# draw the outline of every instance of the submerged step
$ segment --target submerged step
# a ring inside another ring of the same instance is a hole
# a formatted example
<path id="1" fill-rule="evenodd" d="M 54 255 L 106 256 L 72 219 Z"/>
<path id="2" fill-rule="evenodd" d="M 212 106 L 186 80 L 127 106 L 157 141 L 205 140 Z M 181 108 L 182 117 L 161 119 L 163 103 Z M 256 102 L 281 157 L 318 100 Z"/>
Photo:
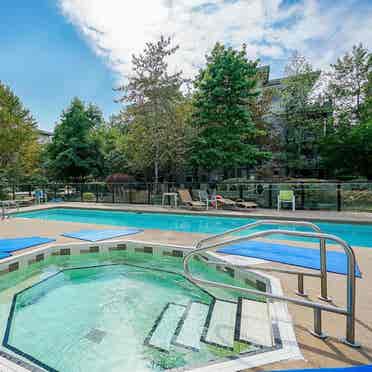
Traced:
<path id="1" fill-rule="evenodd" d="M 211 316 L 207 325 L 208 328 L 204 340 L 205 342 L 211 344 L 232 349 L 234 346 L 235 326 L 237 310 L 237 304 L 220 300 L 216 300 L 213 307 L 212 311 Z"/>
<path id="2" fill-rule="evenodd" d="M 175 340 L 175 345 L 181 346 L 195 350 L 200 350 L 200 341 L 206 320 L 209 310 L 209 306 L 205 304 L 198 302 L 192 302 L 189 307 L 185 318 L 180 326 L 179 332 Z"/>
<path id="3" fill-rule="evenodd" d="M 182 305 L 177 304 L 169 303 L 164 309 L 155 324 L 152 330 L 149 335 L 145 341 L 145 344 L 154 347 L 163 351 L 169 351 L 171 344 L 173 338 L 178 325 L 187 307 Z"/>
<path id="4" fill-rule="evenodd" d="M 270 347 L 273 346 L 273 342 L 272 325 L 269 313 L 269 309 L 267 303 L 253 301 L 246 299 L 241 299 L 240 325 L 238 323 L 239 331 L 239 340 L 251 343 L 258 345 Z"/>

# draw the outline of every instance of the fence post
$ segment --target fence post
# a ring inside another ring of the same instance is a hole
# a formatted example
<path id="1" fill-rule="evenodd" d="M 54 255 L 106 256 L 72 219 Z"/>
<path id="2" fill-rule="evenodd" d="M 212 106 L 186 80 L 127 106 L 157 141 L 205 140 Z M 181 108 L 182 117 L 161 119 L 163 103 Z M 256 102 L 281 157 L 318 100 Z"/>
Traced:
<path id="1" fill-rule="evenodd" d="M 151 203 L 151 188 L 149 183 L 147 183 L 147 187 L 148 201 L 148 205 L 152 204 Z"/>
<path id="2" fill-rule="evenodd" d="M 114 205 L 115 201 L 115 192 L 116 184 L 111 183 L 113 184 L 111 184 L 112 188 L 111 186 L 112 192 L 112 202 Z"/>
<path id="3" fill-rule="evenodd" d="M 132 193 L 133 189 L 133 185 L 132 184 L 128 184 L 128 198 L 129 204 L 132 204 L 133 202 Z"/>
<path id="4" fill-rule="evenodd" d="M 269 207 L 271 210 L 273 203 L 273 193 L 272 184 L 269 184 L 269 196 L 268 194 L 269 200 Z"/>
<path id="5" fill-rule="evenodd" d="M 304 184 L 302 181 L 300 184 L 300 194 L 301 200 L 300 198 L 301 202 L 301 209 L 305 209 L 305 191 Z"/>
<path id="6" fill-rule="evenodd" d="M 13 183 L 12 190 L 12 197 L 14 201 L 16 199 L 15 190 L 15 186 Z"/>
<path id="7" fill-rule="evenodd" d="M 95 187 L 95 191 L 96 199 L 96 203 L 100 202 L 99 201 L 98 189 L 98 185 L 96 182 Z"/>
<path id="8" fill-rule="evenodd" d="M 83 184 L 80 184 L 80 190 L 81 198 L 81 202 L 83 202 L 84 201 L 83 196 L 83 192 L 84 192 L 83 188 Z"/>
<path id="9" fill-rule="evenodd" d="M 239 187 L 239 197 L 242 201 L 243 199 L 243 185 L 240 184 Z"/>
<path id="10" fill-rule="evenodd" d="M 342 201 L 341 188 L 341 184 L 337 184 L 337 211 L 339 211 L 340 212 L 342 208 Z"/>

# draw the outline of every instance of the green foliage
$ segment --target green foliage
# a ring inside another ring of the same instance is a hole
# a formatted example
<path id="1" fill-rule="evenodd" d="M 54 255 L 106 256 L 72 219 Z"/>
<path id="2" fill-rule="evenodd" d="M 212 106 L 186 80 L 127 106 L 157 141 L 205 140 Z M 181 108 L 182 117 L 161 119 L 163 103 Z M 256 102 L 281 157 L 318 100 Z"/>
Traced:
<path id="1" fill-rule="evenodd" d="M 80 181 L 93 173 L 98 174 L 102 173 L 102 165 L 103 161 L 97 138 L 91 135 L 93 130 L 103 125 L 103 118 L 101 113 L 97 107 L 92 105 L 87 106 L 80 100 L 75 98 L 67 109 L 62 114 L 59 124 L 56 126 L 52 143 L 48 147 L 46 165 L 51 175 L 59 180 L 75 180 Z"/>
<path id="2" fill-rule="evenodd" d="M 372 162 L 372 118 L 368 121 L 350 128 L 343 128 L 336 131 L 333 134 L 326 137 L 322 143 L 322 154 L 324 163 L 327 168 L 334 170 L 334 175 L 341 178 L 346 177 L 351 175 L 356 176 L 363 176 L 372 181 L 372 170 L 371 166 Z"/>
<path id="3" fill-rule="evenodd" d="M 119 173 L 126 172 L 128 168 L 127 154 L 125 152 L 125 148 L 126 134 L 117 126 L 103 125 L 92 132 L 92 136 L 96 144 L 100 151 L 101 155 L 100 159 L 102 163 L 99 169 L 99 174 L 96 176 L 107 176 L 114 173 Z"/>
<path id="4" fill-rule="evenodd" d="M 361 176 L 372 180 L 372 170 L 371 166 L 372 162 L 372 53 L 367 54 L 366 50 L 360 45 L 353 47 L 352 54 L 348 53 L 334 65 L 340 80 L 339 82 L 333 82 L 333 93 L 337 99 L 344 103 L 343 110 L 337 112 L 336 124 L 327 136 L 322 142 L 321 151 L 324 165 L 328 169 L 330 174 L 342 178 L 347 178 Z"/>
<path id="5" fill-rule="evenodd" d="M 184 159 L 187 130 L 187 112 L 185 100 L 181 91 L 183 80 L 180 71 L 170 75 L 168 68 L 167 59 L 175 53 L 178 47 L 171 47 L 171 39 L 160 38 L 157 43 L 147 43 L 142 54 L 133 57 L 133 73 L 127 85 L 119 89 L 125 93 L 122 101 L 128 104 L 127 108 L 122 117 L 127 126 L 127 136 L 124 142 L 129 169 L 134 173 L 139 171 L 153 175 L 157 183 L 160 172 L 171 173 L 176 169 L 180 169 Z"/>
<path id="6" fill-rule="evenodd" d="M 14 182 L 31 175 L 37 171 L 40 152 L 40 147 L 37 141 L 36 123 L 31 114 L 23 105 L 19 98 L 12 92 L 10 88 L 0 82 L 0 176 L 9 181 Z"/>
<path id="7" fill-rule="evenodd" d="M 290 75 L 283 81 L 284 88 L 280 91 L 283 111 L 279 115 L 280 119 L 284 121 L 285 127 L 285 134 L 282 155 L 282 159 L 287 169 L 287 176 L 293 176 L 303 175 L 306 170 L 309 174 L 319 167 L 319 141 L 325 132 L 328 125 L 329 125 L 330 113 L 327 107 L 311 100 L 310 97 L 315 83 L 319 77 L 320 73 L 313 70 L 310 64 L 301 56 L 295 52 L 292 58 L 286 68 L 286 72 Z"/>
<path id="8" fill-rule="evenodd" d="M 368 72 L 370 69 L 370 55 L 367 49 L 361 44 L 357 45 L 354 45 L 350 53 L 346 53 L 343 57 L 339 58 L 335 64 L 331 65 L 332 69 L 330 82 L 328 90 L 328 94 L 334 103 L 335 113 L 338 117 L 346 116 L 349 121 L 360 119 L 362 102 L 364 97 L 364 87 L 368 78 Z"/>
<path id="9" fill-rule="evenodd" d="M 217 43 L 211 53 L 207 58 L 207 66 L 201 70 L 195 82 L 195 91 L 193 103 L 193 119 L 192 123 L 198 133 L 192 143 L 190 155 L 190 161 L 193 166 L 209 170 L 219 168 L 227 168 L 240 166 L 255 165 L 259 159 L 265 158 L 266 154 L 260 151 L 255 144 L 255 139 L 259 132 L 252 120 L 248 105 L 251 98 L 257 95 L 255 91 L 256 87 L 257 62 L 251 62 L 247 60 L 245 46 L 239 51 L 229 48 Z"/>

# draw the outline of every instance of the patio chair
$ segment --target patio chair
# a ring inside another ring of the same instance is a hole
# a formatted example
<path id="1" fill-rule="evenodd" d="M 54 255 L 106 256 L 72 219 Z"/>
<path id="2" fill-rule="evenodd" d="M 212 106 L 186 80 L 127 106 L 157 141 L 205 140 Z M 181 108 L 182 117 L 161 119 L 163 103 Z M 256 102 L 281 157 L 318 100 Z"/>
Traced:
<path id="1" fill-rule="evenodd" d="M 283 203 L 291 203 L 292 207 L 292 210 L 295 211 L 296 209 L 295 200 L 295 196 L 293 191 L 291 190 L 280 190 L 278 195 L 277 204 L 277 210 L 280 211 L 282 202 Z"/>
<path id="2" fill-rule="evenodd" d="M 208 209 L 208 205 L 207 204 L 200 201 L 194 201 L 191 196 L 190 192 L 186 189 L 178 189 L 177 191 L 179 195 L 181 202 L 192 209 L 204 209 L 204 208 Z"/>
<path id="3" fill-rule="evenodd" d="M 206 205 L 206 209 L 210 208 L 208 207 L 211 206 L 216 208 L 218 207 L 216 197 L 215 195 L 210 196 L 206 190 L 198 190 L 198 194 L 200 202 L 204 203 Z"/>

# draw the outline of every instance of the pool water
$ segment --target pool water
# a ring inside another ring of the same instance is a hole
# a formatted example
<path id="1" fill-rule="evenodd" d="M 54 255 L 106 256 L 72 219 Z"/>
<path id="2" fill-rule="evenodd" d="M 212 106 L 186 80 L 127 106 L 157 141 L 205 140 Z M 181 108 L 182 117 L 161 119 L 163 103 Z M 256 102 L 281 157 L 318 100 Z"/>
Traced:
<path id="1" fill-rule="evenodd" d="M 195 233 L 217 234 L 255 221 L 257 219 L 249 218 L 206 216 L 183 214 L 153 213 L 143 213 L 116 211 L 56 208 L 32 212 L 18 213 L 19 217 L 73 222 L 134 227 L 146 229 L 153 229 L 168 230 Z M 323 232 L 336 235 L 345 240 L 350 244 L 355 246 L 372 247 L 372 225 L 362 224 L 336 223 L 328 222 L 312 221 L 320 227 Z M 297 227 L 270 226 L 267 225 L 252 229 L 248 233 L 273 228 L 297 229 L 304 229 Z M 291 237 L 290 240 L 304 240 L 306 239 Z"/>
<path id="2" fill-rule="evenodd" d="M 160 315 L 171 304 L 185 308 L 191 303 L 199 303 L 210 306 L 214 297 L 233 302 L 242 294 L 234 293 L 221 289 L 199 288 L 182 276 L 182 259 L 173 257 L 149 257 L 144 253 L 113 252 L 106 254 L 88 254 L 83 256 L 53 257 L 19 272 L 9 274 L 0 279 L 0 325 L 3 338 L 3 351 L 14 353 L 18 357 L 52 371 L 123 371 L 156 372 L 174 368 L 192 367 L 255 350 L 252 345 L 236 342 L 232 351 L 200 342 L 200 350 L 192 350 L 173 343 L 168 351 L 146 343 Z M 200 262 L 192 261 L 192 271 L 204 278 L 247 287 L 246 283 L 241 282 Z"/>

